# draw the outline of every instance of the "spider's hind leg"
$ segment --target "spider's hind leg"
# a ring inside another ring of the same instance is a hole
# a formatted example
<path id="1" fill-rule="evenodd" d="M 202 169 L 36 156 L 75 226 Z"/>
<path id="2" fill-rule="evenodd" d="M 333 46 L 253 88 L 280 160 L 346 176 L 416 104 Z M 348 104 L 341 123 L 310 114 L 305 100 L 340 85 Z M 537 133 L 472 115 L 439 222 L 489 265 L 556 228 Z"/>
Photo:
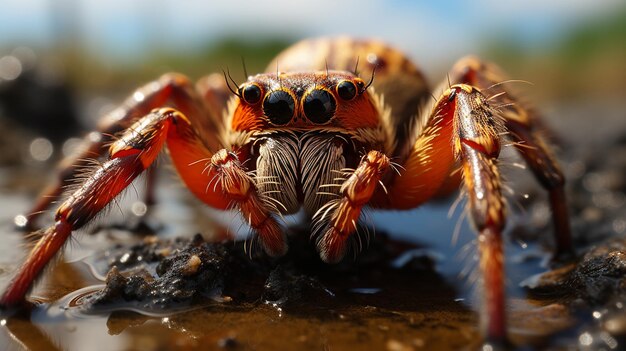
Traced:
<path id="1" fill-rule="evenodd" d="M 168 73 L 138 89 L 125 100 L 122 105 L 104 116 L 99 120 L 97 131 L 93 131 L 83 138 L 78 151 L 62 160 L 56 169 L 56 179 L 50 182 L 38 196 L 36 201 L 26 214 L 22 216 L 26 219 L 23 228 L 28 231 L 35 227 L 34 223 L 41 214 L 51 207 L 52 203 L 60 198 L 65 188 L 80 172 L 84 168 L 90 168 L 92 159 L 104 159 L 108 152 L 108 146 L 115 141 L 114 135 L 119 134 L 139 119 L 149 113 L 152 109 L 167 106 L 175 107 L 185 115 L 192 117 L 196 124 L 202 124 L 198 131 L 206 131 L 211 137 L 218 132 L 212 118 L 203 118 L 210 111 L 205 111 L 206 105 L 199 94 L 207 95 L 202 91 L 196 91 L 190 81 L 180 74 Z M 155 170 L 152 168 L 147 171 L 147 191 L 144 202 L 148 205 L 154 204 Z M 205 138 L 207 143 L 214 142 L 208 146 L 215 150 L 219 149 L 219 143 L 215 142 L 215 138 Z"/>

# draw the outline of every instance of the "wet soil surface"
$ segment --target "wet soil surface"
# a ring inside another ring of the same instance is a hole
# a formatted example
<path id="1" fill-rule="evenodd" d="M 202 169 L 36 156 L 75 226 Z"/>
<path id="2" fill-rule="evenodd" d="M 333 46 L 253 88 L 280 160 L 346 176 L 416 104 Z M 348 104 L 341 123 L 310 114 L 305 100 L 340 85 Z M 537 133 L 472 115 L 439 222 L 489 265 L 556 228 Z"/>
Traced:
<path id="1" fill-rule="evenodd" d="M 114 215 L 82 234 L 80 239 L 31 294 L 34 305 L 27 311 L 4 311 L 0 320 L 0 349 L 67 350 L 145 350 L 192 349 L 278 350 L 392 350 L 473 349 L 481 346 L 478 290 L 468 272 L 475 272 L 470 229 L 462 225 L 460 245 L 449 245 L 456 219 L 445 221 L 445 215 L 453 200 L 412 213 L 409 218 L 391 215 L 373 218 L 379 230 L 370 243 L 355 259 L 351 256 L 338 265 L 325 265 L 318 259 L 305 226 L 290 226 L 290 254 L 277 260 L 253 250 L 250 255 L 241 241 L 222 241 L 224 231 L 198 207 L 177 195 L 180 190 L 165 188 L 160 197 L 169 199 L 150 215 L 142 237 L 126 229 L 136 219 Z M 551 243 L 551 227 L 545 197 L 533 181 L 515 187 L 516 199 L 527 210 L 520 212 L 512 205 L 507 260 L 510 331 L 513 343 L 519 348 L 617 350 L 626 345 L 626 239 L 626 125 L 621 108 L 599 109 L 595 106 L 570 111 L 562 107 L 553 115 L 574 115 L 557 134 L 565 136 L 560 154 L 566 175 L 575 241 L 580 260 L 545 269 Z M 22 255 L 23 234 L 12 228 L 12 216 L 27 206 L 35 189 L 41 188 L 42 178 L 25 170 L 44 166 L 19 164 L 19 157 L 8 157 L 2 172 L 2 220 L 0 224 L 5 244 L 0 250 L 0 286 L 6 286 Z M 609 117 L 596 128 L 590 128 L 587 112 Z M 454 258 L 469 247 L 469 260 Z M 428 222 L 447 221 L 447 228 Z"/>
<path id="2" fill-rule="evenodd" d="M 289 254 L 278 259 L 268 257 L 258 250 L 248 254 L 242 249 L 244 242 L 208 243 L 198 234 L 189 239 L 161 240 L 155 237 L 148 237 L 143 243 L 129 247 L 122 246 L 105 252 L 104 257 L 109 257 L 105 288 L 86 299 L 83 308 L 88 310 L 134 308 L 154 313 L 206 303 L 210 300 L 236 304 L 261 302 L 282 309 L 295 306 L 299 309 L 304 308 L 312 301 L 316 301 L 317 307 L 335 308 L 336 294 L 324 284 L 340 290 L 350 289 L 351 284 L 339 284 L 337 277 L 369 286 L 380 286 L 382 277 L 386 280 L 398 275 L 416 276 L 420 273 L 432 273 L 434 264 L 428 256 L 412 257 L 404 262 L 393 264 L 399 255 L 415 245 L 389 240 L 385 234 L 377 235 L 369 250 L 360 255 L 357 261 L 347 260 L 337 265 L 326 265 L 321 262 L 305 236 L 293 234 Z M 375 294 L 382 289 L 352 288 L 354 292 Z M 298 230 L 303 233 L 306 229 Z"/>

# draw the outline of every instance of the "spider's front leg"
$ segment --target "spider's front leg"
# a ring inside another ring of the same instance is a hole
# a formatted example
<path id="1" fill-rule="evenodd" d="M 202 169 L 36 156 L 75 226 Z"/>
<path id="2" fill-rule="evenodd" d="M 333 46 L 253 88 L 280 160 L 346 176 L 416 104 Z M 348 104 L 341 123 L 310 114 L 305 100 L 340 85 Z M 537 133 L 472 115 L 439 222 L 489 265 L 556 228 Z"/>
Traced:
<path id="1" fill-rule="evenodd" d="M 286 244 L 280 227 L 257 192 L 255 184 L 243 168 L 240 161 L 235 153 L 222 150 L 214 154 L 209 151 L 187 117 L 174 109 L 163 108 L 153 111 L 133 124 L 109 149 L 109 159 L 92 172 L 67 200 L 60 205 L 55 216 L 56 223 L 44 231 L 36 244 L 0 299 L 0 306 L 14 306 L 24 301 L 25 296 L 35 280 L 62 247 L 72 232 L 84 226 L 113 201 L 117 195 L 154 162 L 166 143 L 173 162 L 180 176 L 192 193 L 208 205 L 220 209 L 237 206 L 256 232 L 268 254 L 278 255 L 286 252 Z"/>
<path id="2" fill-rule="evenodd" d="M 477 232 L 480 257 L 479 264 L 483 279 L 483 304 L 485 312 L 485 332 L 487 339 L 495 341 L 506 341 L 506 333 L 502 231 L 505 223 L 505 210 L 504 201 L 501 191 L 501 180 L 497 166 L 497 159 L 500 149 L 500 136 L 504 129 L 502 120 L 494 114 L 485 97 L 476 89 L 468 85 L 452 85 L 435 103 L 427 123 L 422 126 L 416 125 L 414 133 L 415 140 L 402 166 L 402 175 L 388 181 L 388 196 L 374 203 L 379 207 L 401 209 L 414 208 L 439 194 L 450 178 L 456 179 L 456 173 L 460 161 L 463 181 L 469 197 L 469 210 L 470 218 Z"/>
<path id="3" fill-rule="evenodd" d="M 541 125 L 542 120 L 539 112 L 518 99 L 512 90 L 505 74 L 494 64 L 480 60 L 471 56 L 462 59 L 455 65 L 450 74 L 450 79 L 455 82 L 472 85 L 490 93 L 490 103 L 494 106 L 500 106 L 499 113 L 503 118 L 508 135 L 538 181 L 542 186 L 548 192 L 554 227 L 555 248 L 554 259 L 566 260 L 576 257 L 572 242 L 568 210 L 564 187 L 565 181 L 564 176 L 537 127 Z"/>
<path id="4" fill-rule="evenodd" d="M 478 233 L 479 266 L 482 273 L 484 298 L 483 303 L 487 318 L 486 329 L 487 337 L 497 341 L 506 340 L 506 323 L 504 285 L 504 258 L 502 233 L 505 223 L 505 205 L 501 190 L 501 180 L 498 169 L 497 160 L 500 150 L 500 136 L 504 130 L 501 119 L 493 114 L 484 96 L 473 87 L 466 85 L 459 85 L 450 88 L 447 99 L 455 102 L 454 127 L 456 132 L 454 136 L 454 152 L 462 161 L 463 178 L 468 195 L 470 217 Z"/>

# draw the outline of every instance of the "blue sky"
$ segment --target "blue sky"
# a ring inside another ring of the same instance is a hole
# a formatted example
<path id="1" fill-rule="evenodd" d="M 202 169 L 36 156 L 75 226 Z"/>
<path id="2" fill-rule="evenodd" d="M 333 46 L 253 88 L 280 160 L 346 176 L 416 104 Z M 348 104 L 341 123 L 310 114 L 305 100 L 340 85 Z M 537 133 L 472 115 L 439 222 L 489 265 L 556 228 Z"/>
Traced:
<path id="1" fill-rule="evenodd" d="M 310 3 L 286 0 L 266 1 L 231 0 L 218 2 L 203 0 L 107 0 L 24 0 L 16 1 L 0 0 L 0 48 L 9 45 L 32 45 L 55 46 L 57 38 L 69 36 L 95 52 L 113 59 L 133 59 L 155 47 L 184 51 L 189 48 L 204 46 L 226 35 L 237 35 L 254 40 L 260 36 L 281 36 L 294 39 L 314 35 L 347 34 L 378 37 L 398 45 L 422 61 L 437 61 L 443 56 L 455 58 L 472 51 L 481 40 L 506 34 L 528 44 L 547 43 L 577 23 L 607 14 L 624 5 L 624 0 L 528 0 L 515 2 L 492 0 L 466 1 L 368 1 L 350 0 L 346 1 L 318 0 Z"/>

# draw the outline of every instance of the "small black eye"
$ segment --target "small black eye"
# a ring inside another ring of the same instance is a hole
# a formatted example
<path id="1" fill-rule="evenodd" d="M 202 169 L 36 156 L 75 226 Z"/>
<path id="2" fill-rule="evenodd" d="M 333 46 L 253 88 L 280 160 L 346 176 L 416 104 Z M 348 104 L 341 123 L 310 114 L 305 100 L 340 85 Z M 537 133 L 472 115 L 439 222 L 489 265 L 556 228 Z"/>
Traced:
<path id="1" fill-rule="evenodd" d="M 346 80 L 341 82 L 337 85 L 337 92 L 340 97 L 345 100 L 349 100 L 353 99 L 356 95 L 357 91 L 357 88 L 355 84 L 351 81 Z"/>
<path id="2" fill-rule="evenodd" d="M 334 98 L 327 90 L 315 89 L 306 95 L 303 108 L 306 116 L 309 120 L 316 124 L 322 124 L 328 122 L 334 115 L 336 107 L 336 103 Z"/>
<path id="3" fill-rule="evenodd" d="M 282 125 L 289 123 L 294 113 L 294 107 L 295 103 L 291 95 L 285 91 L 281 90 L 277 90 L 269 93 L 265 99 L 263 105 L 263 109 L 265 114 L 273 124 Z"/>
<path id="4" fill-rule="evenodd" d="M 249 104 L 255 104 L 259 102 L 261 98 L 262 93 L 261 89 L 258 85 L 254 84 L 250 84 L 243 88 L 240 92 L 240 94 L 245 102 Z"/>
<path id="5" fill-rule="evenodd" d="M 365 90 L 365 83 L 363 82 L 364 81 L 358 80 L 356 84 L 357 84 L 358 91 L 359 93 L 363 93 Z"/>

